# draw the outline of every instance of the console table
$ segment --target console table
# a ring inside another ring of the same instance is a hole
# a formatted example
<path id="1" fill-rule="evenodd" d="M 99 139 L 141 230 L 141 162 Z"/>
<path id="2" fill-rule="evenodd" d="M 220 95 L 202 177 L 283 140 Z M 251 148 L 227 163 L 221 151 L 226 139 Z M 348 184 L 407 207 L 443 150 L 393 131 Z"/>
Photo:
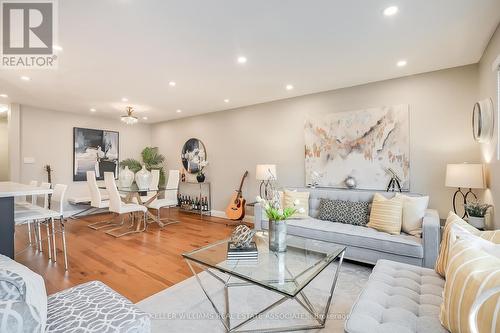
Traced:
<path id="1" fill-rule="evenodd" d="M 39 187 L 35 187 L 19 183 L 11 182 L 0 182 L 0 254 L 7 256 L 14 259 L 14 234 L 15 228 L 14 213 L 15 207 L 14 198 L 19 196 L 51 194 L 54 192 L 50 189 L 43 189 Z"/>
<path id="2" fill-rule="evenodd" d="M 182 184 L 186 184 L 190 186 L 194 187 L 198 186 L 198 191 L 200 199 L 203 197 L 203 194 L 208 197 L 208 211 L 198 210 L 186 209 L 181 207 L 179 208 L 181 211 L 200 214 L 200 217 L 202 220 L 204 215 L 209 216 L 211 216 L 211 207 L 212 202 L 211 193 L 211 186 L 210 182 L 203 182 L 199 183 L 199 182 L 184 181 L 179 183 L 179 195 L 181 192 L 181 188 Z"/>

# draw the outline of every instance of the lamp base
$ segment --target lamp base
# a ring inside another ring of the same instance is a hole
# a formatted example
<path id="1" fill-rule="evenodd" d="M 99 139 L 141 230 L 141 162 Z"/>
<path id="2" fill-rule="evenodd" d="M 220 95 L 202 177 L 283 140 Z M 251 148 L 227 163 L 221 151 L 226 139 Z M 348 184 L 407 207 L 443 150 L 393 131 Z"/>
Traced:
<path id="1" fill-rule="evenodd" d="M 461 188 L 458 188 L 456 192 L 454 193 L 453 198 L 453 208 L 454 212 L 458 215 L 456 202 L 457 198 L 462 197 L 461 201 L 463 201 L 459 204 L 463 205 L 466 205 L 469 196 L 473 196 L 475 200 L 477 200 L 477 196 L 473 193 L 471 188 L 465 193 L 463 193 Z M 462 218 L 466 218 L 467 214 L 464 208 L 464 214 L 463 212 Z"/>

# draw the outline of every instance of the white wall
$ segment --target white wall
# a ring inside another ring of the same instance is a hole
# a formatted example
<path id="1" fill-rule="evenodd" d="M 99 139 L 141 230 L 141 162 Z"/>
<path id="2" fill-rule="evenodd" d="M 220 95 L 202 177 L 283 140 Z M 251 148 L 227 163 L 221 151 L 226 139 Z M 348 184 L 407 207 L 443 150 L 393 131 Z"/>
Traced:
<path id="1" fill-rule="evenodd" d="M 120 136 L 120 160 L 130 157 L 140 159 L 140 153 L 143 148 L 151 144 L 151 132 L 150 125 L 142 124 L 137 124 L 133 126 L 128 126 L 122 123 L 119 118 L 113 119 L 103 118 L 91 115 L 80 115 L 72 113 L 52 111 L 21 105 L 21 149 L 20 153 L 21 159 L 21 182 L 26 183 L 32 180 L 47 181 L 47 175 L 43 168 L 45 164 L 50 164 L 53 170 L 52 177 L 52 183 L 63 183 L 69 185 L 67 196 L 88 195 L 86 182 L 73 182 L 72 177 L 73 159 L 73 127 L 104 129 L 118 131 Z M 23 164 L 23 158 L 32 156 L 35 160 L 35 164 Z"/>
<path id="2" fill-rule="evenodd" d="M 161 152 L 166 155 L 170 168 L 181 168 L 180 154 L 183 143 L 192 136 L 201 139 L 205 144 L 210 165 L 207 169 L 207 175 L 213 186 L 214 209 L 224 210 L 244 171 L 249 170 L 250 176 L 243 191 L 246 198 L 252 201 L 258 190 L 258 184 L 255 178 L 255 164 L 274 163 L 278 165 L 278 181 L 283 186 L 304 186 L 304 139 L 303 126 L 306 115 L 355 110 L 386 105 L 410 104 L 411 174 L 411 191 L 430 194 L 430 206 L 438 209 L 442 217 L 450 210 L 453 190 L 444 187 L 445 167 L 447 163 L 467 161 L 477 163 L 480 159 L 479 150 L 471 136 L 470 113 L 477 96 L 477 64 L 462 67 L 385 81 L 262 104 L 156 124 L 152 125 L 152 144 L 159 147 Z"/>
<path id="3" fill-rule="evenodd" d="M 8 122 L 6 116 L 0 116 L 0 181 L 5 181 L 9 180 L 9 166 L 8 145 Z"/>
<path id="4" fill-rule="evenodd" d="M 497 73 L 492 67 L 495 62 L 500 56 L 500 25 L 490 41 L 479 63 L 479 88 L 478 101 L 487 98 L 492 98 L 497 112 L 495 116 L 496 120 L 494 138 L 491 143 L 482 145 L 482 149 L 483 161 L 487 164 L 489 171 L 489 190 L 486 191 L 486 200 L 497 206 L 494 218 L 487 227 L 496 229 L 500 228 L 500 215 L 498 212 L 500 201 L 500 163 L 496 156 L 496 150 L 498 134 L 498 118 L 500 114 L 498 110 L 499 103 L 497 95 Z"/>

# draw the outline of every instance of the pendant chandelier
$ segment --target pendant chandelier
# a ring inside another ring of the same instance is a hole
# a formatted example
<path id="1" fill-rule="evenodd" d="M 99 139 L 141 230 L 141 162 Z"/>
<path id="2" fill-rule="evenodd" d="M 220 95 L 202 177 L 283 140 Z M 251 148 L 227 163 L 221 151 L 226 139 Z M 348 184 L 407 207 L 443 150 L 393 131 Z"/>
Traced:
<path id="1" fill-rule="evenodd" d="M 130 125 L 136 124 L 138 122 L 138 118 L 132 115 L 133 111 L 133 108 L 129 106 L 127 106 L 126 109 L 126 115 L 121 116 L 121 122 L 122 120 L 125 124 Z"/>

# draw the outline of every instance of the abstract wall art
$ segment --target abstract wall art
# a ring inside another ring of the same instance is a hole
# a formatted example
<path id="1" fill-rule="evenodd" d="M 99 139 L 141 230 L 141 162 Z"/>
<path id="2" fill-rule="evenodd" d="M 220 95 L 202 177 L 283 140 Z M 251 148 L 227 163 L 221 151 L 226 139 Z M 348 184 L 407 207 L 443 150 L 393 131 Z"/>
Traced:
<path id="1" fill-rule="evenodd" d="M 78 128 L 73 128 L 73 181 L 86 181 L 86 171 L 95 171 L 97 180 L 104 180 L 104 172 L 113 172 L 117 178 L 119 155 L 119 132 L 94 129 Z"/>
<path id="2" fill-rule="evenodd" d="M 401 186 L 403 190 L 410 190 L 410 160 L 409 105 L 398 105 L 345 112 L 340 112 L 317 116 L 310 116 L 305 123 L 305 157 L 306 185 L 315 181 L 319 187 L 334 187 L 343 188 L 347 187 L 344 181 L 354 179 L 358 189 L 385 190 L 392 176 L 387 169 L 392 169 L 401 179 Z"/>

